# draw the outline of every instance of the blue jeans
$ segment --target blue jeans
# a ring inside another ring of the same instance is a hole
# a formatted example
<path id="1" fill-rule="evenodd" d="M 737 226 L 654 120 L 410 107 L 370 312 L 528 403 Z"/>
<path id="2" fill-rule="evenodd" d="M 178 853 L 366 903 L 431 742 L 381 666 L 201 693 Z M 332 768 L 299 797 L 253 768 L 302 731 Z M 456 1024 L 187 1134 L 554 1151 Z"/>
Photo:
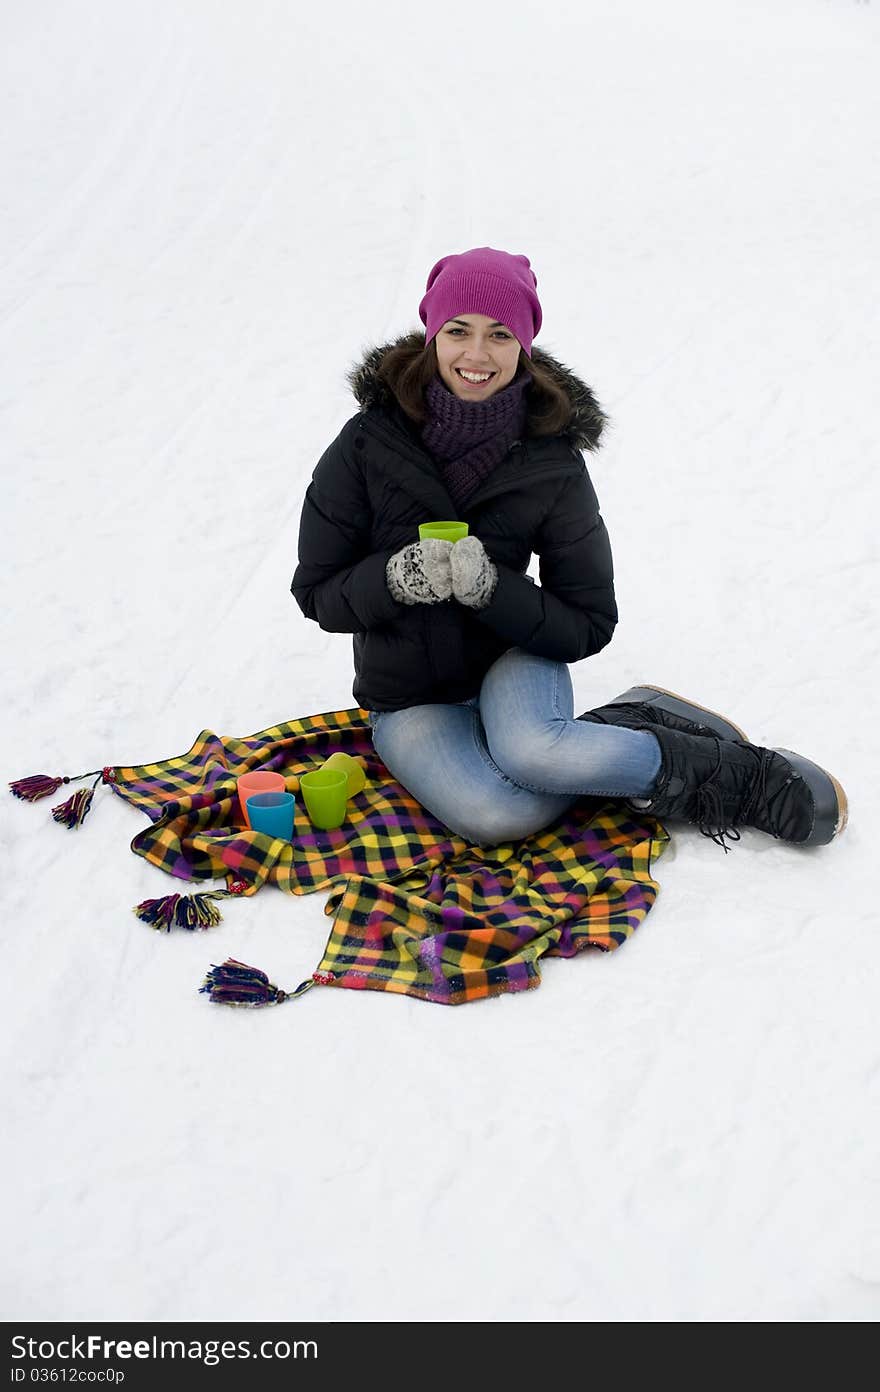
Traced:
<path id="1" fill-rule="evenodd" d="M 470 843 L 488 845 L 523 838 L 555 821 L 582 795 L 640 799 L 650 793 L 660 766 L 660 746 L 651 731 L 577 721 L 573 717 L 573 690 L 567 665 L 511 648 L 494 663 L 484 677 L 479 695 L 459 703 L 418 705 L 392 712 L 369 712 L 374 749 L 394 777 L 435 817 Z"/>

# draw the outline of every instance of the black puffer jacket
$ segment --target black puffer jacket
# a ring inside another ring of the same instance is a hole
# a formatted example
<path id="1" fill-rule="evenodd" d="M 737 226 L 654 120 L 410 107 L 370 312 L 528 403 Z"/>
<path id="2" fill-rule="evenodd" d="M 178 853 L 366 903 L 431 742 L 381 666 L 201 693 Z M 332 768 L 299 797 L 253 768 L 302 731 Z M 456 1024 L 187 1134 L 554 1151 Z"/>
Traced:
<path id="1" fill-rule="evenodd" d="M 524 438 L 516 443 L 459 513 L 443 484 L 438 467 L 421 442 L 419 433 L 375 372 L 388 348 L 424 337 L 416 333 L 369 351 L 347 377 L 361 410 L 347 422 L 319 460 L 306 493 L 300 520 L 298 563 L 290 588 L 304 614 L 329 632 L 352 632 L 355 664 L 354 698 L 360 707 L 384 712 L 423 703 L 460 701 L 477 693 L 485 672 L 512 645 L 569 664 L 598 652 L 609 642 L 617 621 L 610 545 L 580 449 L 596 449 L 605 419 L 590 389 L 575 374 L 537 346 L 531 359 L 551 373 L 571 398 L 575 416 L 564 435 Z M 418 524 L 426 519 L 465 519 L 497 567 L 499 580 L 489 606 L 476 612 L 454 601 L 408 606 L 393 600 L 384 578 L 387 558 L 418 537 Z M 539 557 L 539 586 L 525 574 L 533 553 Z"/>

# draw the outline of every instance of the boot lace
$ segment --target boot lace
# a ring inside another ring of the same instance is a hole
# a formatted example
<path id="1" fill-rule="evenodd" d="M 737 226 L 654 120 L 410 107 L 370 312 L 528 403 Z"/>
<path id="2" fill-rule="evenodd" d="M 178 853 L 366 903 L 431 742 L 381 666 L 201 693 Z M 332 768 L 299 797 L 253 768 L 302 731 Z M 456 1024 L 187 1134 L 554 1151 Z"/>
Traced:
<path id="1" fill-rule="evenodd" d="M 771 795 L 767 788 L 767 775 L 774 753 L 765 747 L 749 746 L 757 756 L 758 762 L 756 773 L 747 797 L 744 801 L 740 813 L 741 820 L 746 823 L 758 812 L 759 808 L 769 809 Z M 766 826 L 767 832 L 775 837 L 779 834 L 770 826 Z"/>
<path id="2" fill-rule="evenodd" d="M 723 759 L 719 739 L 715 737 L 716 759 L 714 767 L 706 779 L 695 789 L 694 820 L 701 833 L 723 848 L 726 854 L 730 849 L 725 840 L 737 841 L 741 839 L 739 831 L 735 825 L 726 825 L 727 817 L 721 792 L 715 779 L 722 767 Z M 754 787 L 749 798 L 754 796 Z M 744 811 L 741 820 L 745 820 Z"/>

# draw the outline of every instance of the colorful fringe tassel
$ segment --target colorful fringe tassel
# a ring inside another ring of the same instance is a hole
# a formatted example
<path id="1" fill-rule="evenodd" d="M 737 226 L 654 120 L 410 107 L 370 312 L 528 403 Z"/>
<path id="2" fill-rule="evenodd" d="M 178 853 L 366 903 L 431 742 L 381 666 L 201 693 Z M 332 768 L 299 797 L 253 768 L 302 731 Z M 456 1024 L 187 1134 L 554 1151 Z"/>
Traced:
<path id="1" fill-rule="evenodd" d="M 207 993 L 212 1001 L 223 1004 L 258 1006 L 283 1002 L 289 998 L 287 993 L 269 981 L 268 975 L 260 970 L 229 957 L 222 965 L 213 964 L 200 988 L 200 993 Z"/>
<path id="2" fill-rule="evenodd" d="M 50 776 L 42 774 L 28 777 L 10 782 L 9 787 L 12 794 L 22 800 L 34 802 L 52 794 L 63 785 L 94 777 L 95 782 L 90 789 L 80 789 L 64 802 L 52 808 L 53 819 L 71 830 L 81 825 L 90 809 L 94 792 L 99 782 L 109 784 L 115 781 L 114 769 L 106 767 L 101 770 L 75 776 Z"/>
<path id="3" fill-rule="evenodd" d="M 292 992 L 286 992 L 270 981 L 266 973 L 257 968 L 228 957 L 222 965 L 213 964 L 199 989 L 200 993 L 206 993 L 213 1002 L 232 1005 L 261 1006 L 280 1003 L 297 998 L 316 984 L 328 985 L 337 980 L 333 972 L 315 972 Z"/>
<path id="4" fill-rule="evenodd" d="M 63 777 L 52 777 L 42 774 L 24 778 L 10 782 L 9 787 L 13 795 L 22 800 L 34 802 L 44 797 L 54 794 L 62 784 L 71 780 Z"/>
<path id="5" fill-rule="evenodd" d="M 70 829 L 74 829 L 82 824 L 91 806 L 96 783 L 92 788 L 80 789 L 64 802 L 55 806 L 52 810 L 53 819 Z"/>
<path id="6" fill-rule="evenodd" d="M 173 926 L 189 930 L 204 929 L 217 925 L 223 918 L 212 900 L 226 896 L 233 891 L 220 890 L 183 896 L 176 894 L 143 901 L 134 908 L 135 915 L 158 930 L 170 932 Z"/>

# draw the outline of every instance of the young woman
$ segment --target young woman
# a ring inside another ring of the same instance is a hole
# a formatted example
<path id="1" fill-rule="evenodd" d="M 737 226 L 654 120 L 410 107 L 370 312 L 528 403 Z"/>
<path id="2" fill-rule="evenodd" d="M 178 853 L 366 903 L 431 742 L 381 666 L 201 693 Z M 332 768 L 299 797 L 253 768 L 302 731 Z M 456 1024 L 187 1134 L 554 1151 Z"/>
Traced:
<path id="1" fill-rule="evenodd" d="M 368 712 L 375 750 L 395 778 L 446 826 L 472 843 L 490 845 L 522 838 L 546 826 L 583 795 L 621 798 L 662 819 L 684 818 L 723 845 L 745 825 L 798 844 L 826 844 L 844 828 L 848 806 L 842 787 L 828 772 L 796 753 L 753 746 L 730 720 L 654 686 L 634 689 L 575 719 L 569 665 L 600 651 L 611 639 L 617 620 L 610 543 L 581 451 L 597 449 L 606 419 L 590 388 L 556 358 L 532 344 L 543 318 L 529 259 L 486 246 L 443 257 L 432 269 L 418 310 L 425 328 L 371 350 L 346 375 L 360 408 L 321 456 L 308 487 L 300 520 L 298 562 L 291 589 L 303 613 L 327 631 L 353 633 L 355 701 Z M 462 540 L 418 539 L 420 522 L 449 519 L 466 521 L 470 532 Z M 533 555 L 538 556 L 539 584 L 525 574 Z"/>

